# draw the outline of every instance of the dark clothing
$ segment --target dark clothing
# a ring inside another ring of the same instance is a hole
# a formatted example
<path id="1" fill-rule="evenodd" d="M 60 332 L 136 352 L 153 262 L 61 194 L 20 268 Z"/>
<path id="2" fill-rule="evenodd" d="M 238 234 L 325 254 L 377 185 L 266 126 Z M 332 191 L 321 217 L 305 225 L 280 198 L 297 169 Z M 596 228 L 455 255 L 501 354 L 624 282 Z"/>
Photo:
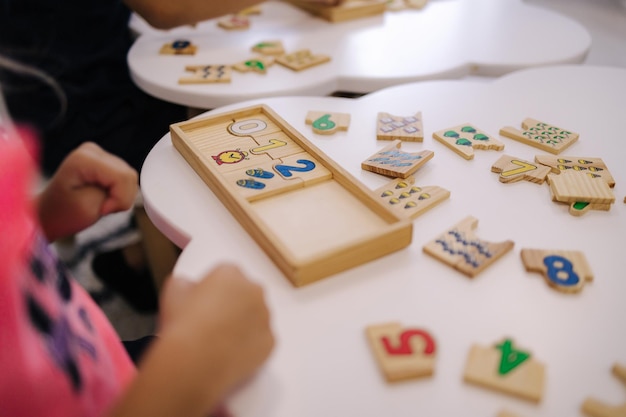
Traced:
<path id="1" fill-rule="evenodd" d="M 186 108 L 150 97 L 136 87 L 130 78 L 126 57 L 133 40 L 128 24 L 130 10 L 119 0 L 0 0 L 0 54 L 45 71 L 60 84 L 67 97 L 68 105 L 66 113 L 60 115 L 60 102 L 51 88 L 44 83 L 30 76 L 19 75 L 0 69 L 0 82 L 9 110 L 15 121 L 30 124 L 41 133 L 43 149 L 42 156 L 43 171 L 47 174 L 54 172 L 65 156 L 82 142 L 92 141 L 124 159 L 136 169 L 140 169 L 149 150 L 168 130 L 169 124 L 186 119 Z"/>

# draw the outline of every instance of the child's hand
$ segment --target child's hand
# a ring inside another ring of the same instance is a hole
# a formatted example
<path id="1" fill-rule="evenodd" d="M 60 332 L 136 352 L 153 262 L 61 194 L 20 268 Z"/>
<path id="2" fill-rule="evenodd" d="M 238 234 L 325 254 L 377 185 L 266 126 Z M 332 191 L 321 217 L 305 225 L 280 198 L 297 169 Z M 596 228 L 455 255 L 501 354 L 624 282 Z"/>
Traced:
<path id="1" fill-rule="evenodd" d="M 97 221 L 101 216 L 131 208 L 138 190 L 138 179 L 136 171 L 120 158 L 105 151 L 93 142 L 83 144 L 67 156 L 54 175 L 46 188 L 40 195 L 38 211 L 42 229 L 50 241 L 79 232 Z"/>

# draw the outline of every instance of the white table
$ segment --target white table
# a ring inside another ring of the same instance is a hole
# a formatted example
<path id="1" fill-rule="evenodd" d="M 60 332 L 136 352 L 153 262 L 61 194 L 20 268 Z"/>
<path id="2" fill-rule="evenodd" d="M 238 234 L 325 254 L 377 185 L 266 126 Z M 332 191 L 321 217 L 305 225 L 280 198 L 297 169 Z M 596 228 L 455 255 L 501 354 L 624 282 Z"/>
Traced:
<path id="1" fill-rule="evenodd" d="M 401 116 L 423 111 L 425 142 L 402 144 L 408 153 L 430 148 L 436 156 L 415 174 L 417 185 L 439 185 L 451 191 L 451 198 L 415 220 L 413 241 L 409 248 L 296 290 L 172 146 L 169 135 L 164 136 L 149 154 L 140 176 L 147 212 L 156 225 L 183 249 L 174 273 L 193 280 L 222 259 L 234 261 L 265 287 L 277 340 L 276 350 L 258 375 L 228 401 L 236 417 L 402 416 L 494 416 L 503 408 L 524 416 L 581 416 L 580 406 L 588 395 L 616 405 L 624 402 L 624 388 L 609 371 L 614 362 L 626 363 L 626 333 L 622 319 L 626 316 L 626 259 L 623 242 L 626 230 L 626 154 L 623 138 L 626 90 L 626 69 L 580 66 L 560 66 L 516 72 L 492 82 L 440 81 L 416 83 L 386 89 L 355 100 L 329 97 L 289 97 L 255 100 L 214 110 L 218 113 L 264 102 L 372 190 L 386 183 L 389 179 L 360 169 L 360 163 L 387 143 L 375 141 L 376 114 L 381 110 Z M 562 155 L 602 157 L 616 180 L 616 204 L 608 212 L 592 211 L 579 218 L 569 215 L 565 206 L 552 202 L 548 186 L 525 182 L 503 184 L 489 168 L 503 153 L 528 160 L 544 152 L 504 137 L 505 151 L 477 151 L 474 160 L 465 160 L 432 138 L 432 132 L 468 122 L 495 136 L 502 126 L 517 126 L 528 116 L 580 133 L 580 139 Z M 468 350 L 472 344 L 491 345 L 509 336 L 547 366 L 545 398 L 539 406 L 463 383 L 462 376 Z M 437 340 L 439 354 L 434 377 L 391 385 L 383 381 L 363 333 L 366 326 L 391 321 L 428 329 Z M 479 219 L 476 235 L 490 241 L 514 240 L 513 250 L 472 280 L 423 253 L 422 246 L 470 214 Z M 597 279 L 578 294 L 567 295 L 549 288 L 539 274 L 525 272 L 520 256 L 521 248 L 583 250 Z M 315 135 L 305 123 L 305 114 L 311 109 L 351 113 L 350 130 L 330 136 Z"/>
<path id="2" fill-rule="evenodd" d="M 314 17 L 287 3 L 271 1 L 262 4 L 262 15 L 251 17 L 251 29 L 244 31 L 226 31 L 217 26 L 216 20 L 206 21 L 194 28 L 186 27 L 163 33 L 147 30 L 135 43 L 129 52 L 128 59 L 132 77 L 139 87 L 156 97 L 197 108 L 213 108 L 249 99 L 289 95 L 326 95 L 336 91 L 367 93 L 386 87 L 414 81 L 457 78 L 469 75 L 497 76 L 522 68 L 554 64 L 579 63 L 583 61 L 591 45 L 591 39 L 586 29 L 577 22 L 553 12 L 524 3 L 520 0 L 448 0 L 430 2 L 424 9 L 385 13 L 378 16 L 339 23 L 331 23 Z M 234 72 L 231 84 L 180 85 L 177 80 L 185 75 L 184 66 L 189 65 L 234 64 L 255 56 L 249 49 L 261 40 L 282 40 L 288 52 L 308 47 L 312 52 L 332 56 L 331 62 L 298 73 L 275 64 L 266 74 Z M 200 48 L 194 56 L 165 56 L 158 53 L 162 45 L 181 38 L 189 40 Z"/>

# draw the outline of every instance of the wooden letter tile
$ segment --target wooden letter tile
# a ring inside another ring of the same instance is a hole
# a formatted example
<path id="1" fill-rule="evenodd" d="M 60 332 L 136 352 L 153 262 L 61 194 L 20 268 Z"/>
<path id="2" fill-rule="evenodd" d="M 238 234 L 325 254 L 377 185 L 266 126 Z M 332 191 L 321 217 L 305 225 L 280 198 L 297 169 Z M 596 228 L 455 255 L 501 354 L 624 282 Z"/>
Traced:
<path id="1" fill-rule="evenodd" d="M 527 271 L 541 273 L 550 286 L 562 292 L 571 293 L 579 292 L 587 281 L 593 281 L 593 274 L 583 253 L 578 251 L 545 250 L 537 249 L 521 249 L 521 257 L 524 265 Z"/>
<path id="2" fill-rule="evenodd" d="M 347 131 L 350 123 L 350 114 L 345 113 L 331 112 L 309 111 L 306 116 L 305 123 L 312 126 L 313 131 L 318 134 L 324 134 L 329 135 L 333 134 L 339 130 Z"/>
<path id="3" fill-rule="evenodd" d="M 474 158 L 474 149 L 487 150 L 495 150 L 499 151 L 504 149 L 504 144 L 486 133 L 476 128 L 468 123 L 466 123 L 452 128 L 446 129 L 433 133 L 433 137 L 440 142 L 448 147 L 456 153 L 469 161 Z"/>
<path id="4" fill-rule="evenodd" d="M 578 139 L 579 135 L 575 133 L 541 122 L 531 118 L 525 118 L 522 123 L 523 132 L 513 127 L 505 127 L 500 130 L 500 135 L 513 139 L 526 144 L 543 150 L 553 154 L 558 154 L 571 145 Z"/>
<path id="5" fill-rule="evenodd" d="M 400 150 L 401 144 L 401 140 L 396 140 L 370 157 L 361 164 L 362 169 L 373 172 L 392 177 L 401 178 L 406 178 L 415 172 L 435 155 L 432 151 L 426 150 L 415 153 L 408 153 Z"/>
<path id="6" fill-rule="evenodd" d="M 513 347 L 512 339 L 507 339 L 493 347 L 472 346 L 469 353 L 464 374 L 464 381 L 532 401 L 539 402 L 543 395 L 545 379 L 545 370 L 543 364 L 533 359 L 530 353 Z"/>
<path id="7" fill-rule="evenodd" d="M 546 166 L 530 162 L 508 155 L 502 155 L 491 168 L 491 172 L 500 173 L 499 178 L 500 182 L 507 183 L 525 180 L 539 184 L 542 184 L 550 171 L 550 168 Z"/>
<path id="8" fill-rule="evenodd" d="M 463 273 L 470 277 L 475 276 L 513 248 L 514 243 L 509 240 L 497 243 L 493 243 L 477 238 L 472 231 L 477 227 L 478 221 L 475 217 L 469 216 L 441 235 L 424 246 L 423 251 L 441 261 Z"/>
<path id="9" fill-rule="evenodd" d="M 434 186 L 418 186 L 414 185 L 415 179 L 412 175 L 405 179 L 395 179 L 375 191 L 376 195 L 386 203 L 388 208 L 403 216 L 413 219 L 439 204 L 450 196 L 450 192 L 442 187 Z"/>
<path id="10" fill-rule="evenodd" d="M 434 372 L 436 356 L 436 344 L 434 338 L 425 330 L 409 328 L 403 328 L 401 324 L 393 323 L 373 325 L 366 328 L 366 334 L 371 348 L 381 371 L 388 382 L 393 382 L 422 377 L 431 376 Z"/>
<path id="11" fill-rule="evenodd" d="M 414 116 L 401 117 L 392 115 L 384 112 L 379 112 L 377 118 L 377 140 L 394 140 L 399 139 L 405 141 L 423 142 L 423 128 L 421 112 L 417 112 Z"/>
<path id="12" fill-rule="evenodd" d="M 626 417 L 626 403 L 620 406 L 611 406 L 592 398 L 587 398 L 582 405 L 582 411 L 586 414 L 592 417 Z M 615 364 L 612 370 L 614 375 L 626 385 L 626 366 Z"/>

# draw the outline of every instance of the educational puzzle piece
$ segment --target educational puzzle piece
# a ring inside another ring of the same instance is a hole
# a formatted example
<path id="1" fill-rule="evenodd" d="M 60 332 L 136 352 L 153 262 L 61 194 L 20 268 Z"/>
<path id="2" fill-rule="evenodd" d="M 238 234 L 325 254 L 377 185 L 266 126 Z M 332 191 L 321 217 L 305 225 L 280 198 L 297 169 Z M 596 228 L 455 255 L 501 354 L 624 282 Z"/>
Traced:
<path id="1" fill-rule="evenodd" d="M 247 30 L 250 26 L 250 20 L 247 15 L 237 14 L 233 14 L 220 19 L 217 23 L 219 27 L 228 30 Z"/>
<path id="2" fill-rule="evenodd" d="M 377 140 L 394 140 L 399 139 L 405 141 L 423 142 L 423 128 L 421 112 L 417 112 L 414 116 L 400 117 L 402 116 L 394 116 L 388 113 L 383 112 L 379 112 L 377 116 Z"/>
<path id="3" fill-rule="evenodd" d="M 500 182 L 507 183 L 525 180 L 536 183 L 542 184 L 550 171 L 549 167 L 532 163 L 509 155 L 502 155 L 491 168 L 491 172 L 500 173 L 499 178 Z"/>
<path id="4" fill-rule="evenodd" d="M 291 53 L 282 55 L 277 58 L 276 62 L 294 71 L 298 71 L 310 68 L 330 61 L 330 56 L 320 54 L 316 55 L 312 54 L 310 50 L 306 49 L 302 49 Z"/>
<path id="5" fill-rule="evenodd" d="M 270 41 L 262 41 L 256 44 L 252 47 L 252 51 L 265 55 L 281 55 L 285 53 L 285 50 L 282 42 L 278 40 L 272 40 Z"/>
<path id="6" fill-rule="evenodd" d="M 451 128 L 441 130 L 433 133 L 433 137 L 440 142 L 448 147 L 456 153 L 465 159 L 470 160 L 474 158 L 474 149 L 487 150 L 495 150 L 499 151 L 504 149 L 504 144 L 486 133 L 476 128 L 468 123 Z"/>
<path id="7" fill-rule="evenodd" d="M 583 412 L 592 417 L 626 417 L 626 403 L 620 406 L 611 406 L 592 398 L 588 398 L 584 402 L 581 408 Z M 615 364 L 612 369 L 613 374 L 625 384 L 626 384 L 626 366 Z"/>
<path id="8" fill-rule="evenodd" d="M 537 402 L 541 400 L 544 391 L 545 375 L 544 365 L 532 358 L 530 353 L 513 347 L 512 339 L 506 339 L 501 343 L 491 347 L 483 347 L 476 345 L 471 347 L 464 372 L 464 381 L 532 401 Z"/>
<path id="9" fill-rule="evenodd" d="M 570 204 L 569 213 L 578 217 L 591 209 L 602 210 L 608 211 L 615 200 L 614 193 L 606 182 L 592 178 L 581 171 L 570 170 L 563 171 L 559 174 L 549 174 L 547 178 L 554 201 Z"/>
<path id="10" fill-rule="evenodd" d="M 401 323 L 393 323 L 374 325 L 366 327 L 366 335 L 379 367 L 387 382 L 393 382 L 433 375 L 436 356 L 436 342 L 429 332 L 421 329 L 403 328 Z"/>
<path id="11" fill-rule="evenodd" d="M 370 157 L 361 164 L 362 169 L 391 177 L 402 178 L 406 178 L 415 172 L 435 155 L 432 151 L 426 150 L 415 153 L 408 153 L 400 150 L 401 144 L 401 140 L 396 140 Z"/>
<path id="12" fill-rule="evenodd" d="M 520 142 L 543 150 L 553 154 L 557 154 L 572 145 L 579 138 L 578 134 L 536 120 L 531 118 L 525 118 L 522 123 L 523 132 L 513 127 L 505 127 L 500 129 L 500 135 L 516 140 Z"/>
<path id="13" fill-rule="evenodd" d="M 403 216 L 413 219 L 439 204 L 450 196 L 450 192 L 442 187 L 434 186 L 418 186 L 414 185 L 415 179 L 412 175 L 405 179 L 394 179 L 389 183 L 375 190 L 376 195 L 384 201 L 390 209 Z"/>
<path id="14" fill-rule="evenodd" d="M 160 54 L 179 55 L 193 55 L 196 53 L 197 47 L 187 40 L 182 39 L 176 40 L 170 43 L 167 43 L 162 46 L 159 52 Z"/>
<path id="15" fill-rule="evenodd" d="M 386 0 L 345 0 L 336 5 L 332 5 L 300 0 L 287 0 L 291 3 L 315 15 L 325 19 L 331 22 L 338 22 L 377 15 L 384 13 L 385 9 Z"/>
<path id="16" fill-rule="evenodd" d="M 214 83 L 227 83 L 231 82 L 231 70 L 230 66 L 222 65 L 206 65 L 202 66 L 186 66 L 184 71 L 192 72 L 193 75 L 186 77 L 181 77 L 178 81 L 179 84 L 191 84 Z"/>
<path id="17" fill-rule="evenodd" d="M 477 238 L 472 232 L 477 226 L 478 220 L 472 216 L 468 216 L 460 222 L 444 233 L 424 246 L 423 251 L 450 266 L 470 277 L 475 276 L 513 248 L 514 242 L 509 240 L 498 243 L 493 243 Z"/>
<path id="18" fill-rule="evenodd" d="M 262 74 L 266 73 L 268 68 L 274 64 L 275 60 L 273 57 L 267 56 L 262 56 L 253 58 L 234 64 L 232 68 L 240 72 L 256 72 Z"/>
<path id="19" fill-rule="evenodd" d="M 536 249 L 521 249 L 521 255 L 522 261 L 527 272 L 540 272 L 550 286 L 560 291 L 568 293 L 576 293 L 581 291 L 586 282 L 591 282 L 594 278 L 590 267 L 583 253 L 579 251 L 568 251 Z"/>
<path id="20" fill-rule="evenodd" d="M 553 172 L 557 173 L 568 170 L 582 171 L 592 178 L 602 178 L 612 189 L 615 185 L 615 181 L 604 162 L 601 158 L 564 156 L 536 155 L 535 160 L 536 162 L 553 168 Z"/>
<path id="21" fill-rule="evenodd" d="M 309 111 L 306 116 L 305 123 L 312 126 L 313 131 L 318 134 L 324 134 L 328 135 L 333 134 L 339 130 L 347 131 L 350 123 L 350 114 L 335 112 L 331 112 Z"/>

